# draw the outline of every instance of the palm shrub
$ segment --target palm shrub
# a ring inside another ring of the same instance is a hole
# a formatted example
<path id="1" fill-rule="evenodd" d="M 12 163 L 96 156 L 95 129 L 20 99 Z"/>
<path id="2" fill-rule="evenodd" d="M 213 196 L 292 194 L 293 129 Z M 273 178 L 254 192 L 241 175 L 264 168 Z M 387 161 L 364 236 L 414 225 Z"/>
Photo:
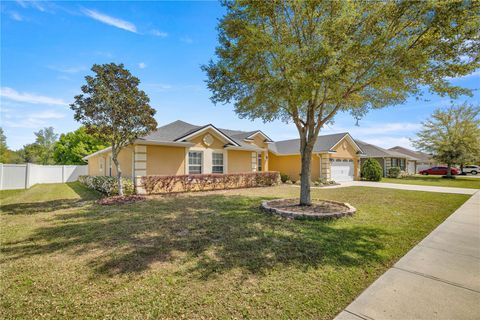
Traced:
<path id="1" fill-rule="evenodd" d="M 361 168 L 361 173 L 362 177 L 364 180 L 373 181 L 380 181 L 382 177 L 382 168 L 378 161 L 374 159 L 368 158 L 370 159 L 366 159 Z"/>

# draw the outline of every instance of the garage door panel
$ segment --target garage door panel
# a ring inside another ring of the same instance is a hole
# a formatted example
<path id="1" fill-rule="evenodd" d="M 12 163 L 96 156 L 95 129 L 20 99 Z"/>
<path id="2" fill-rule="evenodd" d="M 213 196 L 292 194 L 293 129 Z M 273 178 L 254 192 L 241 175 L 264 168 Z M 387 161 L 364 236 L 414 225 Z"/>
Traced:
<path id="1" fill-rule="evenodd" d="M 331 162 L 331 179 L 337 182 L 353 181 L 354 179 L 354 165 L 353 161 L 346 161 L 342 160 L 340 161 L 336 160 Z"/>

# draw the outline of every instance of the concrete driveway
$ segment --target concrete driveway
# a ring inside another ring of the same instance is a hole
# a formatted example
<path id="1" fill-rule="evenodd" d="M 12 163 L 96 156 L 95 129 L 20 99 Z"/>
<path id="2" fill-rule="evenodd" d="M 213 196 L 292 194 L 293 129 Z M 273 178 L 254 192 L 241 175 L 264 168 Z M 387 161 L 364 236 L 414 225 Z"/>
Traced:
<path id="1" fill-rule="evenodd" d="M 404 184 L 386 183 L 375 182 L 365 181 L 353 181 L 349 182 L 341 182 L 340 185 L 327 187 L 328 188 L 338 188 L 354 186 L 360 186 L 373 187 L 393 189 L 410 190 L 414 191 L 437 192 L 444 193 L 467 194 L 472 195 L 476 193 L 479 189 L 464 188 L 442 187 L 433 186 L 415 185 Z"/>

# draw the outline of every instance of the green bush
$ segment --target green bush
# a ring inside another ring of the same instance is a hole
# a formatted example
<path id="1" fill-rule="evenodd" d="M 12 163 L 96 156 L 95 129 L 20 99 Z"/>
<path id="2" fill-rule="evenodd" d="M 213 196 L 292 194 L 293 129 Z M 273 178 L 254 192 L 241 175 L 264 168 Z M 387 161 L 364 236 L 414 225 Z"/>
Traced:
<path id="1" fill-rule="evenodd" d="M 400 174 L 401 171 L 399 167 L 392 167 L 390 168 L 389 168 L 387 173 L 387 177 L 392 178 L 398 178 Z"/>
<path id="2" fill-rule="evenodd" d="M 366 159 L 361 168 L 361 175 L 364 180 L 373 181 L 380 181 L 382 177 L 382 168 L 378 161 L 374 159 L 368 158 L 370 159 Z"/>
<path id="3" fill-rule="evenodd" d="M 280 173 L 281 182 L 284 183 L 286 183 L 289 179 L 290 181 L 290 177 L 286 174 L 284 174 Z"/>
<path id="4" fill-rule="evenodd" d="M 79 177 L 79 182 L 90 188 L 98 191 L 109 196 L 114 195 L 118 195 L 118 181 L 116 177 L 104 176 L 88 176 L 84 175 Z M 125 195 L 129 195 L 134 194 L 134 186 L 132 180 L 127 178 L 122 178 L 122 182 Z"/>

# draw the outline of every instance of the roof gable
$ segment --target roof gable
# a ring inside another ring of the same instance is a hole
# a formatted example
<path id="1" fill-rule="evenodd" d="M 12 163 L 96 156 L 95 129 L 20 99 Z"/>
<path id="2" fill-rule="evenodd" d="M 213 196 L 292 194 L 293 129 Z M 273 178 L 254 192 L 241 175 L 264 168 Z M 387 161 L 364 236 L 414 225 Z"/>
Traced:
<path id="1" fill-rule="evenodd" d="M 362 150 L 361 148 L 350 135 L 350 133 L 342 133 L 334 134 L 318 136 L 316 143 L 315 143 L 313 151 L 314 153 L 331 152 L 334 147 L 341 141 L 345 138 L 349 140 L 354 147 L 356 149 L 361 152 Z M 292 139 L 290 140 L 286 140 L 274 142 L 269 145 L 269 150 L 278 155 L 296 155 L 300 154 L 300 139 Z"/>
<path id="2" fill-rule="evenodd" d="M 254 148 L 245 138 L 256 135 L 261 130 L 249 131 L 250 132 L 244 131 L 218 128 L 211 124 L 204 126 L 198 126 L 179 120 L 178 120 L 161 127 L 147 135 L 137 140 L 140 144 L 142 140 L 146 143 L 151 142 L 160 143 L 185 144 L 184 140 L 196 135 L 201 134 L 203 129 L 208 128 L 215 130 L 216 134 L 220 136 L 232 147 L 249 150 L 260 150 L 258 147 Z M 263 132 L 261 133 L 268 138 Z"/>
<path id="3" fill-rule="evenodd" d="M 218 136 L 234 146 L 240 146 L 239 144 L 226 134 L 211 124 L 206 125 L 183 135 L 175 139 L 175 141 L 185 141 L 201 134 L 210 130 L 217 134 Z"/>

